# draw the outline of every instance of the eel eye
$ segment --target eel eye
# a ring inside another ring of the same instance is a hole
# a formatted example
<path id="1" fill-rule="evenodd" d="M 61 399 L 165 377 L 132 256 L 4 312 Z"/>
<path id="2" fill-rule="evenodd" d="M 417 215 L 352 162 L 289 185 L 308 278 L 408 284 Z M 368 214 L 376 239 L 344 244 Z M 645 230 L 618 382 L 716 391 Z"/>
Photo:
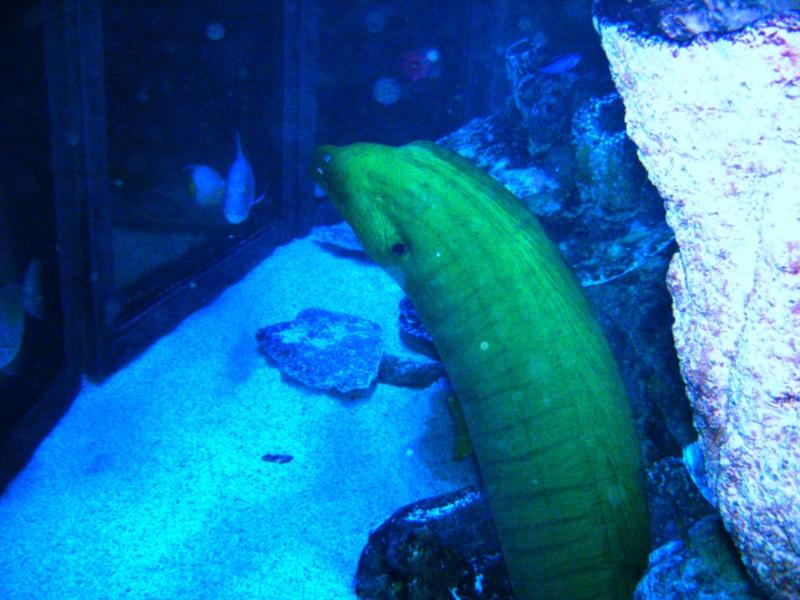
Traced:
<path id="1" fill-rule="evenodd" d="M 407 248 L 405 244 L 399 242 L 394 244 L 391 248 L 392 254 L 398 256 L 402 256 L 407 252 Z"/>

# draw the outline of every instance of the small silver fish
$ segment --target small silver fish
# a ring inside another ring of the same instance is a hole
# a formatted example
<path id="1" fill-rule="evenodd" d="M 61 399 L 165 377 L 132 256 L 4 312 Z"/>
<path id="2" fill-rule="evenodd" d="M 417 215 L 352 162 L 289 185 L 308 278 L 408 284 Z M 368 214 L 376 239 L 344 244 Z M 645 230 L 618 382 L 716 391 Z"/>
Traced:
<path id="1" fill-rule="evenodd" d="M 682 456 L 686 469 L 701 495 L 713 506 L 717 507 L 717 499 L 714 492 L 709 484 L 707 473 L 701 449 L 698 441 L 695 441 L 683 448 Z"/>
<path id="2" fill-rule="evenodd" d="M 255 199 L 255 182 L 253 172 L 243 152 L 238 132 L 236 137 L 237 155 L 228 172 L 225 198 L 224 203 L 224 214 L 229 223 L 236 224 L 244 222 L 248 217 L 252 206 L 264 199 L 264 194 Z"/>
<path id="3" fill-rule="evenodd" d="M 570 70 L 579 64 L 582 58 L 580 54 L 574 53 L 569 53 L 571 54 L 560 55 L 556 57 L 548 63 L 538 69 L 538 72 L 544 74 L 559 74 Z"/>

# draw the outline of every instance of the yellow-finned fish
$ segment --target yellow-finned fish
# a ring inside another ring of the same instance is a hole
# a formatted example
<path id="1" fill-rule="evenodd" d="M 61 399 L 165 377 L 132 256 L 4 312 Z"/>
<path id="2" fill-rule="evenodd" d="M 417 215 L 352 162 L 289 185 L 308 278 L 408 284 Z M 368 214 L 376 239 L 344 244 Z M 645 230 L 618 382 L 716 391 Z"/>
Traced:
<path id="1" fill-rule="evenodd" d="M 209 166 L 196 164 L 186 165 L 184 170 L 189 176 L 189 187 L 190 195 L 195 204 L 202 206 L 212 206 L 220 204 L 225 196 L 226 188 L 226 184 L 225 180 L 216 170 Z"/>

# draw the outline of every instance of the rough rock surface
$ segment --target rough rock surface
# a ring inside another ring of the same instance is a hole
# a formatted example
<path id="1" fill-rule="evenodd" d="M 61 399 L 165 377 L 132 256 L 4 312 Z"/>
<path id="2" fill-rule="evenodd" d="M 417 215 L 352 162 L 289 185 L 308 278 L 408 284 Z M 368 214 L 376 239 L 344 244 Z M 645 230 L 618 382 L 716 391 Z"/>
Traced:
<path id="1" fill-rule="evenodd" d="M 398 324 L 401 339 L 410 349 L 438 360 L 438 355 L 432 338 L 422 323 L 420 318 L 408 296 L 404 296 L 399 305 L 399 311 Z"/>
<path id="2" fill-rule="evenodd" d="M 377 378 L 384 347 L 381 329 L 377 323 L 355 316 L 316 308 L 310 308 L 300 312 L 294 320 L 270 325 L 258 331 L 256 337 L 261 351 L 272 360 L 286 376 L 315 389 L 335 391 L 342 394 L 354 394 L 363 393 L 373 386 Z"/>
<path id="3" fill-rule="evenodd" d="M 679 248 L 671 263 L 668 279 L 673 300 L 675 343 L 707 466 L 710 485 L 718 500 L 720 512 L 751 574 L 776 598 L 800 598 L 800 193 L 800 14 L 793 12 L 765 18 L 741 30 L 720 35 L 707 33 L 686 42 L 676 42 L 626 19 L 622 0 L 599 1 L 595 4 L 595 22 L 625 106 L 628 133 L 638 147 L 641 161 L 666 202 L 668 222 L 675 232 Z"/>
<path id="4" fill-rule="evenodd" d="M 372 532 L 360 558 L 355 583 L 357 597 L 371 600 L 432 599 L 456 598 L 478 600 L 513 600 L 505 565 L 485 496 L 480 489 L 471 487 L 440 496 L 419 501 L 398 510 Z"/>
<path id="5" fill-rule="evenodd" d="M 689 475 L 684 461 L 675 457 L 667 457 L 649 466 L 646 471 L 646 484 L 650 521 L 651 547 L 656 548 L 668 542 L 680 539 L 699 520 L 714 513 L 714 509 L 703 497 Z"/>
<path id="6" fill-rule="evenodd" d="M 522 127 L 527 133 L 527 150 L 532 157 L 550 150 L 553 146 L 565 143 L 568 139 L 571 119 L 575 106 L 585 99 L 589 92 L 585 85 L 576 85 L 580 77 L 573 69 L 558 70 L 552 73 L 543 68 L 547 60 L 543 45 L 544 40 L 539 35 L 520 40 L 508 47 L 505 54 L 507 75 L 512 92 L 512 98 L 522 121 Z"/>
<path id="7" fill-rule="evenodd" d="M 440 496 L 419 501 L 398 510 L 371 533 L 360 559 L 355 582 L 357 595 L 364 599 L 453 598 L 480 600 L 512 600 L 512 595 L 490 511 L 481 488 L 470 487 Z M 763 598 L 747 576 L 736 551 L 725 534 L 718 517 L 694 490 L 679 459 L 666 459 L 657 468 L 658 474 L 649 473 L 649 484 L 659 487 L 657 494 L 673 509 L 655 508 L 654 520 L 664 520 L 655 528 L 667 535 L 659 540 L 660 547 L 651 553 L 648 571 L 637 588 L 636 600 L 693 600 L 700 598 L 711 600 L 752 600 Z M 678 528 L 672 527 L 677 519 L 682 523 Z"/>
<path id="8" fill-rule="evenodd" d="M 735 549 L 727 537 L 717 516 L 711 514 L 693 525 L 688 531 L 685 539 L 672 541 L 651 552 L 647 572 L 635 591 L 633 600 L 754 600 L 761 600 L 764 596 L 749 579 Z"/>

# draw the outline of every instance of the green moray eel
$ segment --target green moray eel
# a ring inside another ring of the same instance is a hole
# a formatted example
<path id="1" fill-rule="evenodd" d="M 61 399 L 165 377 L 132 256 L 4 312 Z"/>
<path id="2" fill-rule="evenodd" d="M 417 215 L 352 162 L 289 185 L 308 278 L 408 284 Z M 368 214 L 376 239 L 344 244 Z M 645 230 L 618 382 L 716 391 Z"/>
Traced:
<path id="1" fill-rule="evenodd" d="M 648 533 L 646 504 L 641 486 L 639 448 L 619 371 L 578 282 L 537 221 L 502 185 L 461 157 L 429 142 L 416 142 L 397 148 L 374 144 L 356 144 L 345 147 L 322 146 L 314 152 L 313 175 L 354 230 L 369 255 L 395 279 L 411 299 L 433 339 L 464 412 L 517 600 L 549 599 L 566 600 L 629 598 L 647 559 Z"/>

